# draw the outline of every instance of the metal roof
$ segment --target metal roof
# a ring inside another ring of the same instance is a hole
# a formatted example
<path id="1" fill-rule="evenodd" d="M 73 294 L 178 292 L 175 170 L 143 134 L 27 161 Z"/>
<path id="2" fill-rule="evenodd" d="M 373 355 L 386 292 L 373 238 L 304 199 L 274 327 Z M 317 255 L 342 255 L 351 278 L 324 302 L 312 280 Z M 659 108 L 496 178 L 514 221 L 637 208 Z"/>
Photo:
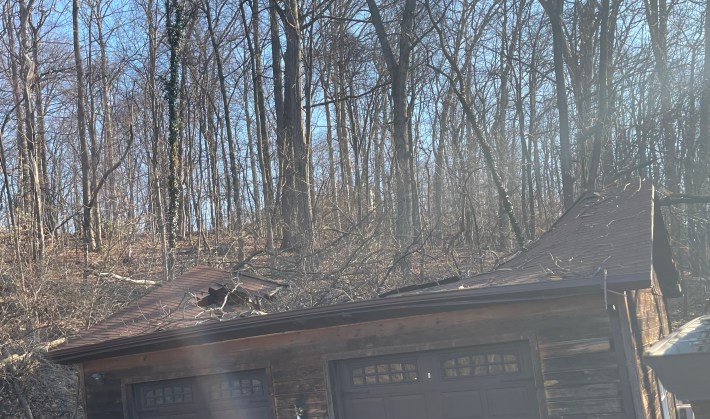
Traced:
<path id="1" fill-rule="evenodd" d="M 652 346 L 646 351 L 645 356 L 650 357 L 667 357 L 679 355 L 702 354 L 710 354 L 710 315 L 706 315 L 697 318 L 687 323 Z"/>
<path id="2" fill-rule="evenodd" d="M 646 350 L 643 357 L 645 363 L 652 367 L 666 388 L 671 391 L 680 399 L 695 401 L 710 401 L 710 315 L 705 315 L 690 321 L 656 343 Z"/>
<path id="3" fill-rule="evenodd" d="M 175 317 L 187 320 L 174 322 L 168 327 L 147 321 L 143 310 L 149 306 L 166 307 L 159 288 L 138 301 L 137 307 L 129 308 L 94 327 L 84 336 L 50 352 L 49 356 L 62 362 L 80 362 L 86 359 L 113 356 L 171 347 L 308 329 L 455 309 L 486 304 L 546 298 L 601 291 L 606 288 L 619 291 L 651 287 L 654 266 L 664 293 L 678 293 L 678 275 L 672 260 L 665 230 L 660 212 L 654 212 L 654 191 L 651 183 L 636 181 L 617 185 L 600 192 L 585 194 L 536 242 L 501 265 L 494 271 L 456 281 L 445 280 L 428 287 L 403 290 L 385 298 L 216 322 L 205 322 L 195 326 L 195 319 L 178 311 Z M 189 272 L 189 280 L 179 279 L 193 285 L 200 277 L 222 282 L 224 271 L 207 268 Z M 183 297 L 171 293 L 174 302 Z M 166 310 L 153 311 L 155 317 Z"/>

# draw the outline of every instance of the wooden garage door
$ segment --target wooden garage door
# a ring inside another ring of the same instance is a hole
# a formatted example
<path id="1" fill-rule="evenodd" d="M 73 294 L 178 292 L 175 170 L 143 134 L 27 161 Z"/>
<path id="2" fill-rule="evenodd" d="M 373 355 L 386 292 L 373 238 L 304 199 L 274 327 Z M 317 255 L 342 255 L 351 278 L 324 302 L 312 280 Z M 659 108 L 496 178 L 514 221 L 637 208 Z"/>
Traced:
<path id="1" fill-rule="evenodd" d="M 491 419 L 495 418 L 516 419 L 539 418 L 534 381 L 530 360 L 529 349 L 526 343 L 512 343 L 492 346 L 481 346 L 442 351 L 413 353 L 373 358 L 365 358 L 341 361 L 336 364 L 334 371 L 337 382 L 336 407 L 339 413 L 339 419 Z"/>
<path id="2" fill-rule="evenodd" d="M 273 419 L 269 390 L 264 369 L 251 371 L 229 373 L 141 383 L 133 385 L 132 410 L 135 418 L 169 418 L 194 419 L 221 418 L 244 419 Z"/>

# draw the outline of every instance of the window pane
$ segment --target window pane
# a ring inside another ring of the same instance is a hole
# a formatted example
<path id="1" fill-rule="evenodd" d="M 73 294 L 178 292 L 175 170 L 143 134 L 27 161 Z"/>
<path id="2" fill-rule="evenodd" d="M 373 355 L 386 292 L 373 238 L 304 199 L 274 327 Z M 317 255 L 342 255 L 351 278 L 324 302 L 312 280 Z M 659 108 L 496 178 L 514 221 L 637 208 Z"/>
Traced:
<path id="1" fill-rule="evenodd" d="M 382 384 L 387 384 L 409 382 L 417 380 L 417 368 L 416 364 L 410 363 L 390 363 L 388 364 L 379 364 L 354 368 L 351 371 L 351 383 L 356 386 Z"/>
<path id="2" fill-rule="evenodd" d="M 494 375 L 512 373 L 519 373 L 519 368 L 518 359 L 516 355 L 491 352 L 492 353 L 479 353 L 468 355 L 458 355 L 458 356 L 441 360 L 442 375 L 446 378 Z"/>

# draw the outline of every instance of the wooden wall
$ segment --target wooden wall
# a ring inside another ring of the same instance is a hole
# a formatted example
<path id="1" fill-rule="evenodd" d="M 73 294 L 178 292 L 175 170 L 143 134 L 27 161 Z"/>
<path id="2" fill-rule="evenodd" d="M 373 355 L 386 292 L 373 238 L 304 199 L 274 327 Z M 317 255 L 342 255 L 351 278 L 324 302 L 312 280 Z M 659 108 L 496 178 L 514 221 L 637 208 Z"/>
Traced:
<path id="1" fill-rule="evenodd" d="M 627 299 L 630 315 L 631 331 L 633 335 L 633 349 L 635 353 L 634 361 L 637 366 L 637 371 L 645 417 L 651 419 L 664 419 L 660 399 L 660 390 L 654 371 L 642 363 L 642 355 L 645 350 L 670 332 L 670 325 L 664 300 L 655 276 L 652 288 L 629 292 Z M 675 410 L 672 402 L 668 412 L 671 418 L 675 418 Z"/>
<path id="2" fill-rule="evenodd" d="M 595 295 L 494 306 L 454 312 L 417 316 L 237 340 L 86 362 L 83 366 L 86 388 L 86 409 L 92 418 L 124 418 L 125 398 L 122 394 L 135 382 L 259 368 L 266 368 L 271 379 L 276 418 L 294 418 L 293 403 L 306 407 L 307 419 L 329 418 L 327 372 L 328 362 L 339 359 L 521 340 L 528 340 L 531 347 L 541 408 L 541 417 L 555 419 L 577 419 L 599 417 L 609 419 L 633 417 L 630 386 L 622 355 L 616 351 L 610 318 L 601 295 Z M 102 373 L 102 381 L 91 378 L 94 373 Z"/>

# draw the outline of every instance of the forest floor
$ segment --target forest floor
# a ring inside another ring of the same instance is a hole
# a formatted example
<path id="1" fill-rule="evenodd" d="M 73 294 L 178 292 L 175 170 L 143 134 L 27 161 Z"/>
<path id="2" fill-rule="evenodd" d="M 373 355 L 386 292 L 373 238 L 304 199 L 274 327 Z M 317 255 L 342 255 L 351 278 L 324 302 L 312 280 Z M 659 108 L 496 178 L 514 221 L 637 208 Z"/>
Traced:
<path id="1" fill-rule="evenodd" d="M 45 262 L 41 267 L 19 254 L 6 237 L 1 241 L 0 258 L 0 418 L 29 417 L 83 417 L 80 406 L 76 371 L 69 367 L 59 366 L 46 359 L 44 354 L 70 336 L 88 328 L 146 294 L 153 287 L 135 281 L 162 282 L 164 269 L 162 247 L 155 235 L 116 235 L 105 239 L 101 251 L 85 254 L 80 240 L 71 237 L 56 240 L 47 247 Z M 248 269 L 264 277 L 289 283 L 291 287 L 280 296 L 272 309 L 279 311 L 376 297 L 380 293 L 399 286 L 473 274 L 490 268 L 505 256 L 492 253 L 473 255 L 469 249 L 458 247 L 455 251 L 445 245 L 407 248 L 407 265 L 393 269 L 393 255 L 386 244 L 369 239 L 369 232 L 339 233 L 314 252 L 314 257 L 307 265 L 296 253 L 280 252 L 264 253 L 264 244 L 251 236 L 231 237 L 227 235 L 191 237 L 180 241 L 177 251 L 177 275 L 198 264 L 229 269 Z M 700 279 L 686 279 L 686 297 L 673 300 L 668 308 L 675 326 L 701 314 L 706 307 L 710 282 Z"/>

